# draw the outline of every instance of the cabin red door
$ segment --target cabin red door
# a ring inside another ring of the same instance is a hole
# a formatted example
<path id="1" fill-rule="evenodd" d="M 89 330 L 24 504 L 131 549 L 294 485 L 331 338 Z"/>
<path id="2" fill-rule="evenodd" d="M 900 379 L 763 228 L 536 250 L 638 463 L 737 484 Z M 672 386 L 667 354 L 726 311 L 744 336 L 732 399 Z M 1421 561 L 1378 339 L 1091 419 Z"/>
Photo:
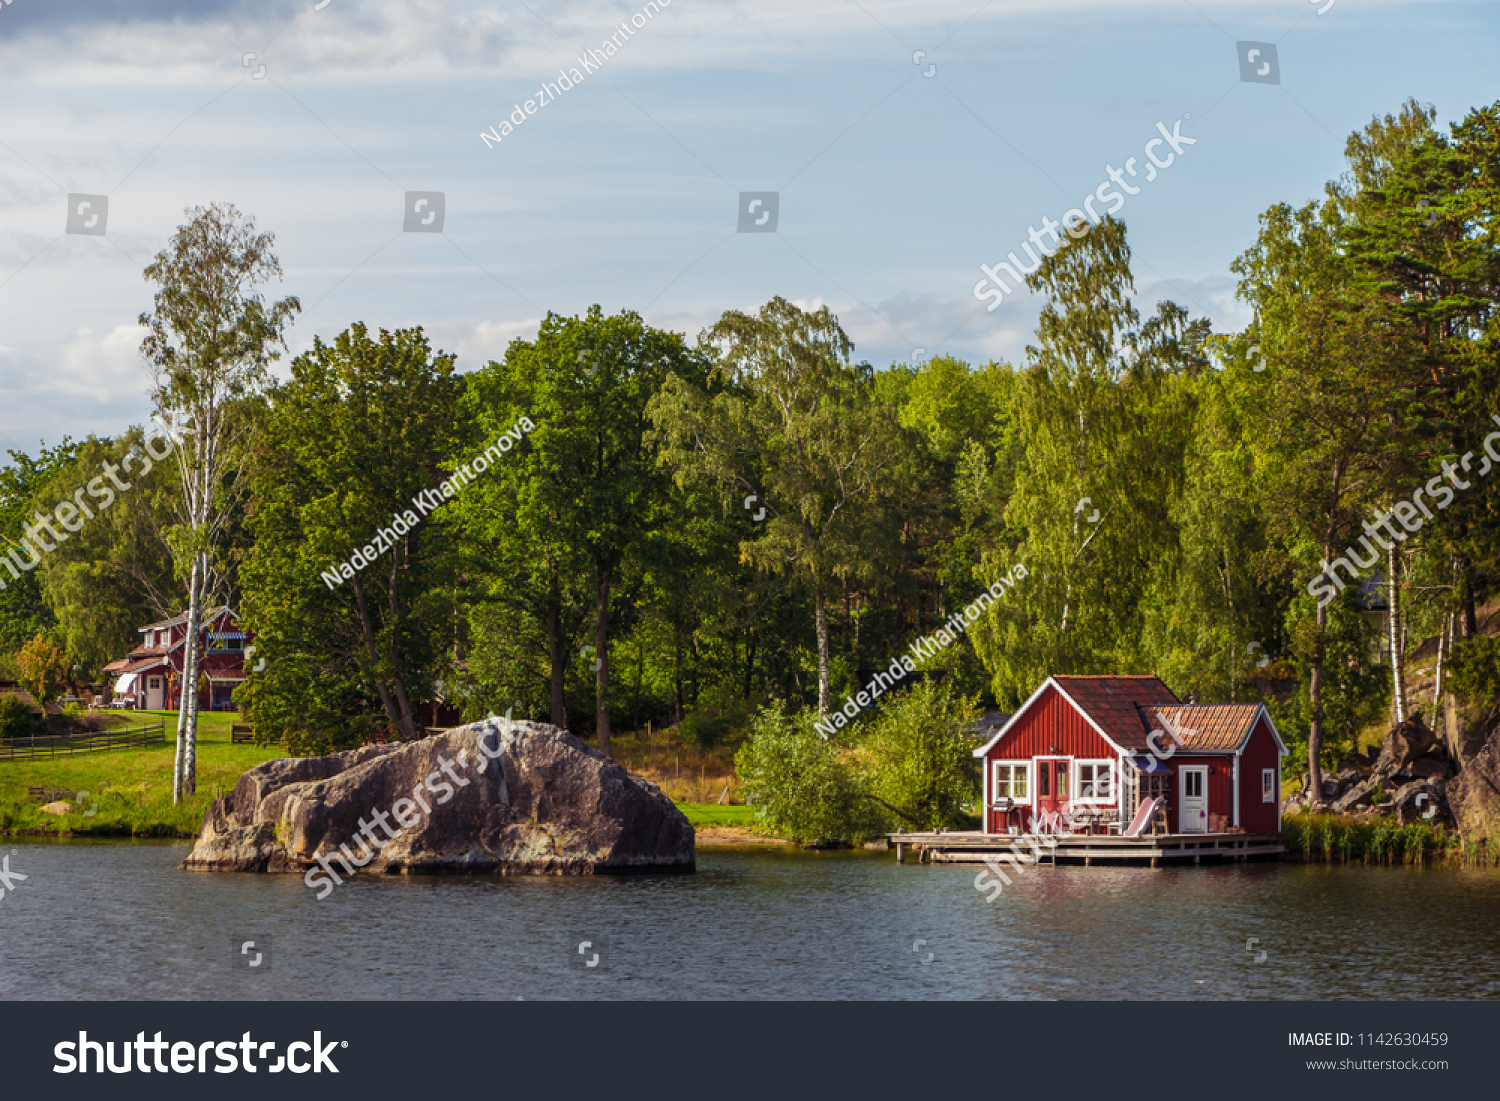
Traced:
<path id="1" fill-rule="evenodd" d="M 1039 816 L 1044 812 L 1054 816 L 1069 802 L 1069 761 L 1065 759 L 1038 758 L 1035 763 L 1037 792 L 1035 803 L 1036 812 Z"/>

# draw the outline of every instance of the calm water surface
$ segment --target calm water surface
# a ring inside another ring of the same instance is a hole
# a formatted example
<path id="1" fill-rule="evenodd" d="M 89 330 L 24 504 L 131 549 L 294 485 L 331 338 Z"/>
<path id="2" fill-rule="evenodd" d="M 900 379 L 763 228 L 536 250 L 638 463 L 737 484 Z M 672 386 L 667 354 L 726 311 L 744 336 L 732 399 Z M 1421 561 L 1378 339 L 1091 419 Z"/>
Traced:
<path id="1" fill-rule="evenodd" d="M 973 887 L 975 867 L 895 865 L 893 854 L 788 852 L 777 849 L 700 849 L 696 876 L 579 879 L 356 877 L 321 902 L 296 877 L 181 872 L 187 844 L 12 841 L 0 850 L 26 879 L 0 899 L 0 999 L 1020 999 L 1500 999 L 1500 874 L 1492 870 L 1349 868 L 1292 864 L 1193 869 L 1038 869 L 1019 876 L 992 905 Z M 273 950 L 254 971 L 239 946 L 269 938 Z M 580 966 L 602 947 L 597 968 Z"/>

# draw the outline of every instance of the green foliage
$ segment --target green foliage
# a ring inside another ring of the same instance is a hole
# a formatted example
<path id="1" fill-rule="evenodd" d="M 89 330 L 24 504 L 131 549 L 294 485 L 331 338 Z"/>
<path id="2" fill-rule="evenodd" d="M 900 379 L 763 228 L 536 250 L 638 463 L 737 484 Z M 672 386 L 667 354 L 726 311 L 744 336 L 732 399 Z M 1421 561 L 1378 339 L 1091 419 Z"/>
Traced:
<path id="1" fill-rule="evenodd" d="M 31 535 L 37 511 L 50 512 L 57 501 L 45 491 L 48 483 L 72 461 L 78 447 L 65 437 L 61 444 L 52 448 L 40 446 L 37 459 L 15 451 L 9 451 L 11 462 L 0 468 L 0 556 L 0 604 L 0 654 L 14 654 L 28 639 L 51 630 L 57 623 L 45 599 L 36 565 L 39 549 Z"/>
<path id="2" fill-rule="evenodd" d="M 969 822 L 964 806 L 974 801 L 979 792 L 979 767 L 971 753 L 979 743 L 973 727 L 980 714 L 975 699 L 959 696 L 952 687 L 921 683 L 893 696 L 877 713 L 860 742 L 858 756 L 866 787 L 889 808 L 887 826 L 922 829 L 961 828 Z"/>
<path id="3" fill-rule="evenodd" d="M 17 663 L 20 681 L 37 701 L 44 705 L 60 697 L 68 680 L 72 663 L 66 652 L 49 639 L 38 635 L 22 647 L 17 657 Z"/>
<path id="4" fill-rule="evenodd" d="M 839 583 L 870 580 L 890 541 L 878 507 L 890 472 L 902 450 L 891 408 L 876 399 L 871 367 L 849 363 L 852 344 L 827 306 L 809 313 L 778 296 L 753 316 L 730 310 L 702 339 L 716 354 L 722 386 L 712 389 L 679 376 L 668 379 L 649 411 L 663 442 L 662 462 L 684 480 L 716 486 L 736 504 L 753 496 L 766 512 L 753 537 L 740 542 L 740 557 L 760 571 L 790 576 L 811 599 L 818 650 L 818 705 L 825 712 L 831 704 L 830 640 L 826 607 Z"/>
<path id="5" fill-rule="evenodd" d="M 32 706 L 13 693 L 0 694 L 0 738 L 18 738 L 31 734 L 36 721 L 36 714 Z"/>
<path id="6" fill-rule="evenodd" d="M 810 708 L 792 716 L 769 708 L 757 715 L 750 738 L 735 757 L 744 796 L 761 809 L 766 824 L 779 835 L 796 840 L 863 839 L 902 828 L 920 830 L 967 825 L 969 819 L 963 808 L 977 793 L 977 768 L 970 753 L 977 743 L 972 732 L 977 713 L 974 701 L 957 695 L 951 688 L 921 684 L 889 698 L 878 715 L 866 724 L 852 724 L 828 740 L 813 727 L 818 713 Z"/>
<path id="7" fill-rule="evenodd" d="M 110 465 L 119 469 L 126 455 L 142 453 L 145 434 L 134 428 L 116 440 L 91 437 L 77 447 L 73 458 L 55 472 L 41 495 L 44 501 L 64 501 L 89 484 L 100 494 L 91 499 L 94 516 L 44 559 L 39 570 L 47 603 L 57 622 L 56 633 L 87 678 L 97 677 L 103 666 L 128 652 L 139 643 L 138 626 L 164 618 L 179 608 L 172 558 L 160 532 L 172 523 L 171 497 L 179 489 L 176 464 L 158 462 L 143 476 L 132 476 L 121 491 L 100 473 Z"/>
<path id="8" fill-rule="evenodd" d="M 1454 648 L 1450 660 L 1450 668 L 1453 688 L 1458 695 L 1487 710 L 1500 709 L 1500 636 L 1476 636 L 1460 641 Z"/>
<path id="9" fill-rule="evenodd" d="M 726 742 L 738 731 L 744 729 L 750 717 L 738 709 L 723 711 L 710 707 L 704 707 L 687 714 L 678 726 L 684 743 L 704 749 L 711 749 Z"/>
<path id="10" fill-rule="evenodd" d="M 411 498 L 443 483 L 445 457 L 457 453 L 464 426 L 457 406 L 462 387 L 449 356 L 433 355 L 421 330 L 382 331 L 376 340 L 358 323 L 327 345 L 320 340 L 292 363 L 292 379 L 272 390 L 267 420 L 249 477 L 253 504 L 246 522 L 254 543 L 243 564 L 243 620 L 257 635 L 257 658 L 267 661 L 236 693 L 262 740 L 304 754 L 347 748 L 374 737 L 415 738 L 414 702 L 431 697 L 454 608 L 444 589 L 453 568 L 446 531 L 431 518 L 418 518 Z M 341 579 L 338 566 L 373 543 L 396 515 L 413 527 L 349 579 L 325 583 L 324 574 Z"/>
<path id="11" fill-rule="evenodd" d="M 813 728 L 816 712 L 809 709 L 792 716 L 769 708 L 758 713 L 749 739 L 735 757 L 745 802 L 757 808 L 771 832 L 792 840 L 857 839 L 881 834 L 884 820 L 877 805 L 860 789 L 859 779 L 850 762 L 847 739 L 827 740 Z"/>
<path id="12" fill-rule="evenodd" d="M 613 635 L 634 625 L 640 592 L 653 586 L 647 574 L 654 562 L 667 566 L 693 556 L 671 532 L 695 527 L 685 503 L 658 465 L 646 409 L 670 378 L 695 388 L 708 385 L 706 357 L 676 334 L 647 326 L 630 310 L 607 318 L 596 305 L 583 317 L 546 316 L 534 341 L 513 340 L 502 362 L 492 362 L 469 377 L 464 406 L 474 425 L 474 438 L 488 443 L 526 417 L 536 425 L 522 446 L 511 452 L 456 505 L 449 520 L 467 552 L 463 566 L 475 582 L 467 597 L 479 611 L 469 617 L 477 648 L 502 645 L 518 663 L 518 674 L 503 686 L 521 698 L 539 696 L 556 724 L 568 724 L 568 682 L 587 692 L 585 727 L 605 730 L 615 688 Z M 508 706 L 504 696 L 488 691 L 475 703 Z M 536 671 L 545 669 L 546 693 L 537 692 Z M 585 661 L 579 653 L 584 644 L 596 647 Z"/>
<path id="13" fill-rule="evenodd" d="M 1288 852 L 1300 852 L 1305 859 L 1314 859 L 1387 863 L 1418 863 L 1428 856 L 1449 854 L 1455 850 L 1458 839 L 1424 821 L 1401 826 L 1392 818 L 1344 818 L 1329 814 L 1294 814 L 1283 817 L 1282 828 Z"/>

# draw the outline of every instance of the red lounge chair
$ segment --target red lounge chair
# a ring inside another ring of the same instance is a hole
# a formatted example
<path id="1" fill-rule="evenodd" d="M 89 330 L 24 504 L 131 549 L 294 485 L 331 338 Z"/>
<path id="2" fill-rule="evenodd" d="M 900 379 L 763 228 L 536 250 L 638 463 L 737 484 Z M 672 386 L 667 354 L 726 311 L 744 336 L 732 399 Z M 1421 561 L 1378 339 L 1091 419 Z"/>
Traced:
<path id="1" fill-rule="evenodd" d="M 1156 810 L 1165 801 L 1160 797 L 1154 797 L 1143 803 L 1128 828 L 1120 835 L 1129 838 L 1139 838 L 1144 830 L 1148 827 Z"/>

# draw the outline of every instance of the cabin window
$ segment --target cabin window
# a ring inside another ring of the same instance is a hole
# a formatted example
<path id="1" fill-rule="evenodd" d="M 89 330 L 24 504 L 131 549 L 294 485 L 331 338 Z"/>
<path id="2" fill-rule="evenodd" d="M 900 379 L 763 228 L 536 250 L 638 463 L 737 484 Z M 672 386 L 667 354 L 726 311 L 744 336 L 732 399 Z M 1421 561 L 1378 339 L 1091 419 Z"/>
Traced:
<path id="1" fill-rule="evenodd" d="M 1078 802 L 1112 803 L 1114 799 L 1112 762 L 1106 760 L 1078 761 Z"/>
<path id="2" fill-rule="evenodd" d="M 1204 772 L 1197 769 L 1183 769 L 1180 773 L 1183 786 L 1183 794 L 1186 799 L 1199 799 L 1203 798 Z"/>
<path id="3" fill-rule="evenodd" d="M 994 766 L 994 780 L 993 789 L 995 798 L 1010 798 L 1018 803 L 1029 803 L 1028 768 L 1027 763 L 996 762 Z"/>
<path id="4" fill-rule="evenodd" d="M 1263 769 L 1262 774 L 1262 801 L 1268 803 L 1274 803 L 1276 790 L 1276 771 L 1272 769 Z"/>

